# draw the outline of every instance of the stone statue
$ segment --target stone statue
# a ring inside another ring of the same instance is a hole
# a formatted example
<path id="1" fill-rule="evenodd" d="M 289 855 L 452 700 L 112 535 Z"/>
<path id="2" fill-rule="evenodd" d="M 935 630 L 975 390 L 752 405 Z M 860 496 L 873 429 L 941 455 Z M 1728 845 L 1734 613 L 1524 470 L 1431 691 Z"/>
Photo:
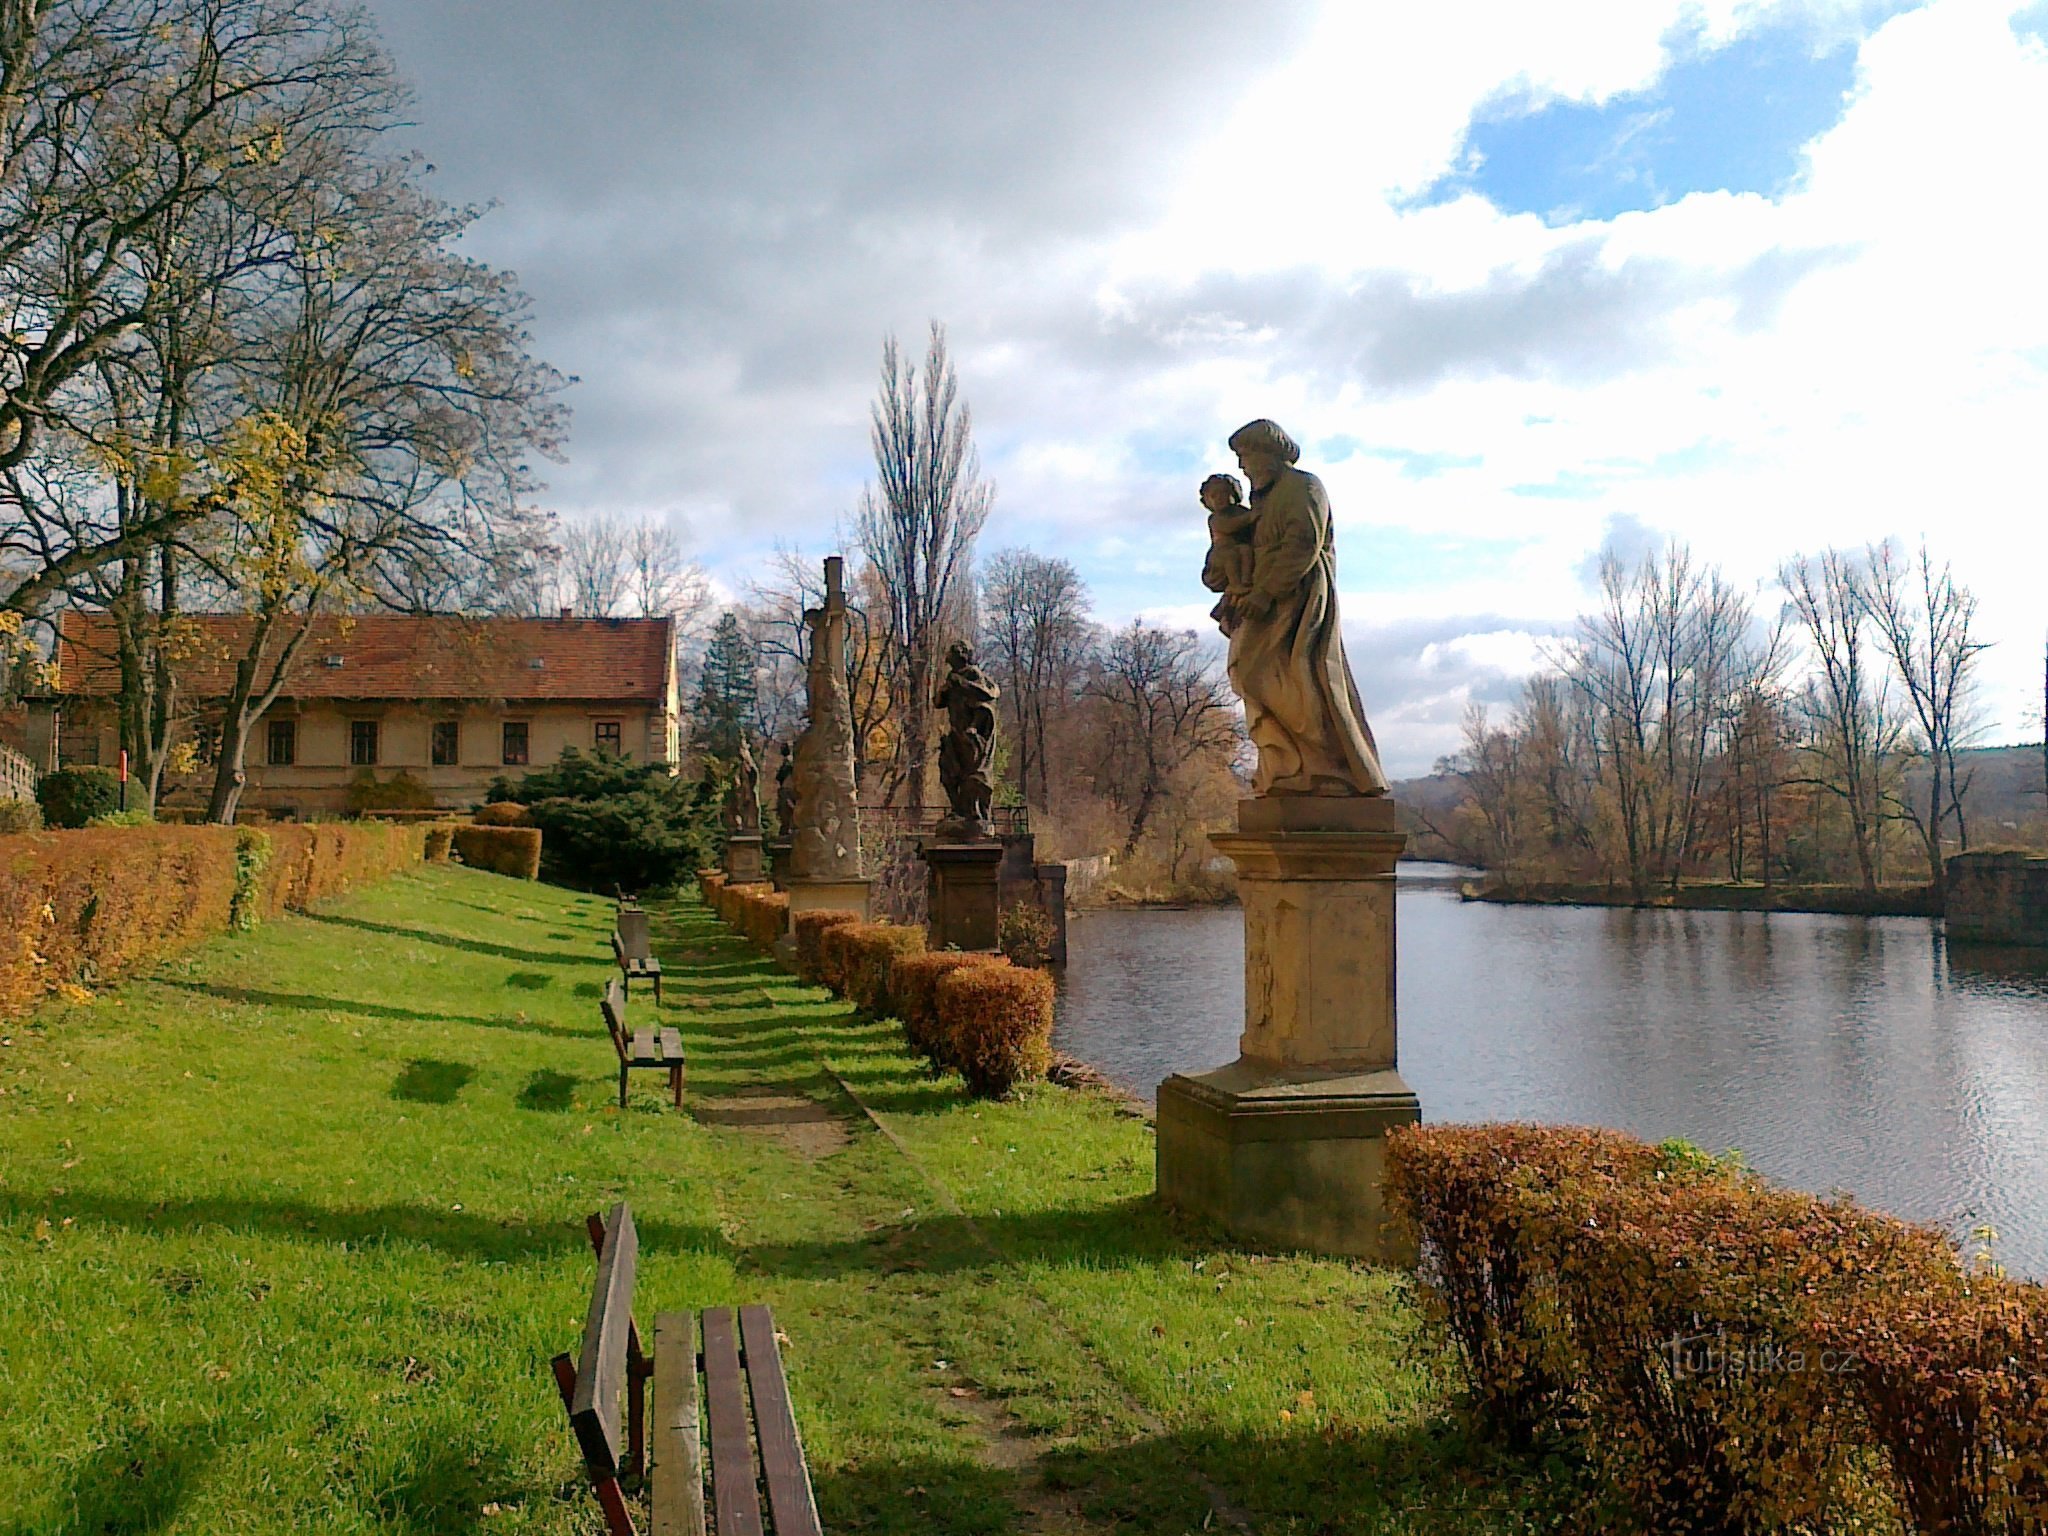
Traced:
<path id="1" fill-rule="evenodd" d="M 1236 600 L 1249 590 L 1252 579 L 1253 557 L 1250 532 L 1257 515 L 1243 503 L 1242 487 L 1233 476 L 1219 474 L 1208 477 L 1200 487 L 1199 498 L 1208 513 L 1210 548 L 1204 579 L 1217 581 L 1222 595 L 1210 614 L 1227 637 L 1237 628 Z"/>
<path id="2" fill-rule="evenodd" d="M 775 805 L 779 837 L 785 839 L 792 838 L 796 812 L 796 797 L 791 743 L 785 741 L 780 746 L 781 759 L 776 775 L 776 798 Z"/>
<path id="3" fill-rule="evenodd" d="M 989 816 L 993 793 L 992 765 L 996 725 L 995 702 L 1000 690 L 974 662 L 972 646 L 957 640 L 947 651 L 947 675 L 933 702 L 947 712 L 949 728 L 941 743 L 939 762 L 941 783 L 952 813 L 940 826 L 941 835 L 987 838 L 994 832 Z"/>
<path id="4" fill-rule="evenodd" d="M 741 732 L 738 738 L 738 747 L 730 793 L 732 809 L 729 826 L 733 835 L 758 837 L 761 832 L 759 793 L 759 772 L 745 733 Z"/>
<path id="5" fill-rule="evenodd" d="M 1215 523 L 1202 581 L 1211 590 L 1224 594 L 1230 682 L 1244 702 L 1248 732 L 1259 753 L 1254 791 L 1261 796 L 1382 796 L 1389 789 L 1344 652 L 1338 613 L 1331 518 L 1327 494 L 1319 478 L 1295 467 L 1300 448 L 1277 423 L 1262 418 L 1239 429 L 1228 441 L 1252 487 L 1249 526 L 1249 570 L 1241 588 L 1229 563 L 1236 555 L 1229 543 L 1217 548 Z"/>
<path id="6" fill-rule="evenodd" d="M 843 593 L 843 558 L 834 555 L 824 561 L 826 596 L 822 607 L 807 610 L 803 618 L 809 633 L 807 677 L 808 723 L 795 744 L 791 783 L 795 796 L 790 875 L 800 881 L 856 881 L 863 878 L 854 764 L 854 729 L 845 671 L 850 612 Z"/>

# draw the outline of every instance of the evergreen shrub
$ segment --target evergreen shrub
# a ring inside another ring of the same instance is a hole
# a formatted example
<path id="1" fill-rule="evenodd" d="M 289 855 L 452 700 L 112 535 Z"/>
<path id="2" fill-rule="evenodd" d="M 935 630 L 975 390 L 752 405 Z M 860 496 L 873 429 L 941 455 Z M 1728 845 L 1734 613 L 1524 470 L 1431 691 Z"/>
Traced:
<path id="1" fill-rule="evenodd" d="M 1044 1078 L 1050 1066 L 1055 984 L 1045 971 L 986 963 L 958 968 L 940 977 L 935 990 L 940 1033 L 947 1056 L 977 1098 L 1002 1098 L 1019 1083 Z"/>
<path id="2" fill-rule="evenodd" d="M 41 830 L 44 824 L 40 806 L 33 800 L 0 799 L 0 835 Z"/>
<path id="3" fill-rule="evenodd" d="M 543 870 L 551 881 L 591 890 L 651 893 L 671 890 L 706 862 L 716 843 L 717 804 L 707 785 L 685 783 L 661 763 L 643 763 L 604 754 L 585 755 L 572 748 L 553 766 L 533 769 L 520 779 L 497 778 L 488 790 L 491 803 L 516 802 L 525 807 L 532 826 L 544 833 Z"/>
<path id="4" fill-rule="evenodd" d="M 98 767 L 79 767 L 57 770 L 43 776 L 37 784 L 37 797 L 45 823 L 52 828 L 78 829 L 86 827 L 93 818 L 115 813 L 119 808 L 120 791 L 118 779 L 111 770 Z"/>

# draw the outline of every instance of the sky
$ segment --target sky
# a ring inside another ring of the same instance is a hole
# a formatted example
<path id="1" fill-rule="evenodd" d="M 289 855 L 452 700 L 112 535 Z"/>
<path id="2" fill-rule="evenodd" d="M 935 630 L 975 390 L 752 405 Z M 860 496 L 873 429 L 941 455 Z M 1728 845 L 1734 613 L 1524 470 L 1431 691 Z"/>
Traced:
<path id="1" fill-rule="evenodd" d="M 566 518 L 605 514 L 673 520 L 721 589 L 738 593 L 779 543 L 819 556 L 837 549 L 871 467 L 867 420 L 885 335 L 919 352 L 930 320 L 944 322 L 996 503 L 981 549 L 1021 545 L 1074 562 L 1106 623 L 1145 619 L 1208 630 L 1200 479 L 1235 467 L 1224 440 L 1249 418 L 1279 419 L 1331 492 L 1346 644 L 1389 771 L 1406 776 L 1454 749 L 1470 702 L 1501 711 L 1589 602 L 1597 552 L 1683 542 L 1776 615 L 1783 559 L 1888 538 L 1929 546 L 1979 596 L 1985 740 L 2038 739 L 2048 560 L 2048 302 L 2040 231 L 2048 226 L 2048 3 L 1989 0 L 1262 0 L 686 0 L 374 0 L 387 42 L 417 95 L 411 132 L 444 198 L 495 204 L 467 241 L 475 256 L 518 272 L 533 301 L 535 351 L 575 379 L 567 462 L 547 467 L 548 503 Z"/>

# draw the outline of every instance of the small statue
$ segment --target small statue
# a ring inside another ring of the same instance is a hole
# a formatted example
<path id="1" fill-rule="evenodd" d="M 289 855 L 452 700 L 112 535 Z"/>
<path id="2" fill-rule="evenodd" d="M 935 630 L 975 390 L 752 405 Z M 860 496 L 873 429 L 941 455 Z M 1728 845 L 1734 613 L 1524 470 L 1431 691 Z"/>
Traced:
<path id="1" fill-rule="evenodd" d="M 780 746 L 781 759 L 776 774 L 776 797 L 775 806 L 779 837 L 787 839 L 792 838 L 796 815 L 796 794 L 794 780 L 793 750 L 790 742 L 784 741 Z"/>
<path id="2" fill-rule="evenodd" d="M 1222 594 L 1210 614 L 1226 637 L 1234 633 L 1238 623 L 1237 601 L 1252 585 L 1254 554 L 1251 545 L 1251 530 L 1258 515 L 1244 503 L 1242 487 L 1233 475 L 1215 474 L 1202 483 L 1198 497 L 1208 512 L 1210 546 L 1204 579 L 1212 575 Z"/>
<path id="3" fill-rule="evenodd" d="M 729 795 L 728 831 L 732 836 L 760 836 L 759 774 L 744 731 L 739 735 L 737 753 Z"/>
<path id="4" fill-rule="evenodd" d="M 989 813 L 993 796 L 992 765 L 996 724 L 994 704 L 1001 691 L 974 662 L 972 646 L 957 640 L 947 651 L 947 675 L 933 703 L 948 713 L 949 728 L 941 744 L 939 763 L 941 783 L 952 812 L 939 826 L 941 836 L 984 838 L 994 835 Z"/>

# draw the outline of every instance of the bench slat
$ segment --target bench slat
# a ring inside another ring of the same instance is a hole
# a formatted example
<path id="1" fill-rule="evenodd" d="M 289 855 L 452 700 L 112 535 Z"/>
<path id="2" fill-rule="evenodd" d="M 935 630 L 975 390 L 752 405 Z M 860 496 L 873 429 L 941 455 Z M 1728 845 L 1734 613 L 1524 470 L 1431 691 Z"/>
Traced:
<path id="1" fill-rule="evenodd" d="M 770 1310 L 767 1306 L 753 1305 L 740 1308 L 740 1323 L 763 1472 L 776 1536 L 822 1536 L 811 1483 L 791 1405 Z"/>
<path id="2" fill-rule="evenodd" d="M 709 1426 L 716 1536 L 761 1536 L 763 1528 L 748 1430 L 746 1402 L 741 1377 L 733 1315 L 729 1308 L 708 1309 L 702 1314 L 705 1395 Z"/>
<path id="3" fill-rule="evenodd" d="M 630 1062 L 634 1066 L 658 1066 L 667 1064 L 661 1058 L 657 1032 L 655 1026 L 644 1026 L 635 1030 L 632 1037 Z"/>
<path id="4" fill-rule="evenodd" d="M 652 1536 L 705 1536 L 694 1318 L 688 1313 L 662 1313 L 656 1317 L 653 1392 L 654 1423 L 651 1478 Z"/>
<path id="5" fill-rule="evenodd" d="M 637 1235 L 628 1206 L 622 1201 L 610 1213 L 585 1329 L 569 1417 L 593 1476 L 604 1478 L 616 1477 L 620 1469 L 621 1403 L 627 1375 L 627 1341 L 637 1260 Z"/>
<path id="6" fill-rule="evenodd" d="M 679 1064 L 684 1062 L 685 1056 L 680 1034 L 679 1028 L 674 1026 L 663 1026 L 660 1031 L 660 1051 L 665 1061 L 670 1064 Z"/>

